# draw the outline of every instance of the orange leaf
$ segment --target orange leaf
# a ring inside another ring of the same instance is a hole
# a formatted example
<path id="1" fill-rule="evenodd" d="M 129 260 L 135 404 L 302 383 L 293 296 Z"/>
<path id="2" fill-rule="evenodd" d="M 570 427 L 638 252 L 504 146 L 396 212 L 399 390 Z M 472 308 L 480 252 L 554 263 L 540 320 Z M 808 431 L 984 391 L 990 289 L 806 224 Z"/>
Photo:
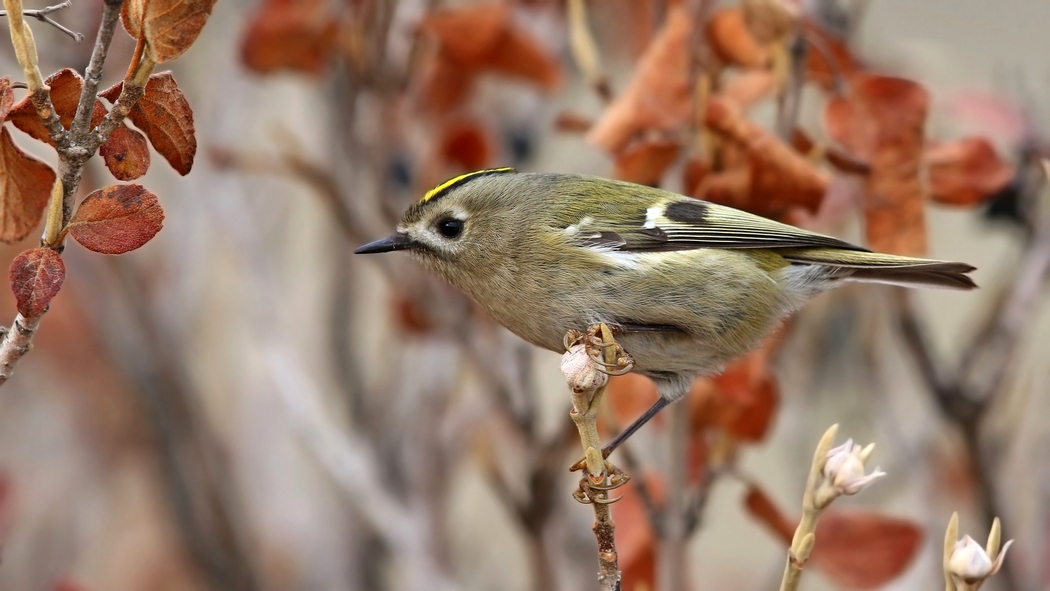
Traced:
<path id="1" fill-rule="evenodd" d="M 845 78 L 849 78 L 860 70 L 861 65 L 853 56 L 846 44 L 836 35 L 828 31 L 813 21 L 803 20 L 802 25 L 807 46 L 805 67 L 807 78 L 815 82 L 828 90 L 834 89 L 837 83 Z"/>
<path id="2" fill-rule="evenodd" d="M 922 530 L 911 521 L 877 514 L 858 512 L 827 511 L 821 518 L 816 529 L 816 542 L 811 558 L 817 566 L 842 586 L 860 589 L 870 589 L 880 587 L 899 576 L 911 563 L 917 555 L 922 539 Z"/>
<path id="3" fill-rule="evenodd" d="M 762 68 L 768 65 L 771 59 L 770 51 L 755 39 L 745 19 L 743 10 L 738 7 L 720 9 L 713 14 L 706 24 L 706 37 L 714 52 L 722 61 L 745 68 Z"/>
<path id="4" fill-rule="evenodd" d="M 44 313 L 51 299 L 58 293 L 65 278 L 65 266 L 60 256 L 49 248 L 40 247 L 21 252 L 16 256 L 11 265 L 9 275 L 11 288 L 15 296 L 19 313 L 26 317 L 34 317 Z"/>
<path id="5" fill-rule="evenodd" d="M 557 63 L 542 46 L 529 35 L 513 25 L 512 14 L 507 6 L 496 4 L 433 11 L 424 18 L 420 26 L 421 31 L 437 40 L 443 57 L 469 70 L 496 72 L 527 80 L 547 90 L 555 88 L 560 83 L 560 71 Z"/>
<path id="6" fill-rule="evenodd" d="M 125 125 L 120 125 L 115 129 L 107 140 L 99 149 L 99 153 L 103 158 L 107 167 L 117 180 L 126 181 L 133 180 L 145 174 L 149 166 L 150 160 L 150 155 L 146 139 L 142 134 L 129 128 Z"/>
<path id="7" fill-rule="evenodd" d="M 633 143 L 617 155 L 614 174 L 616 178 L 626 181 L 652 186 L 659 186 L 663 174 L 676 160 L 680 151 L 680 145 L 675 141 L 656 139 L 645 139 Z"/>
<path id="8" fill-rule="evenodd" d="M 49 166 L 22 152 L 14 143 L 6 127 L 0 129 L 0 242 L 13 243 L 22 240 L 40 222 L 45 210 L 56 175 Z"/>
<path id="9" fill-rule="evenodd" d="M 755 484 L 750 484 L 745 499 L 745 507 L 750 515 L 769 528 L 774 535 L 786 546 L 790 545 L 796 526 L 779 508 L 765 492 Z"/>
<path id="10" fill-rule="evenodd" d="M 67 68 L 54 73 L 44 81 L 50 88 L 50 95 L 52 103 L 63 127 L 69 129 L 75 114 L 83 85 L 83 81 L 79 74 L 71 69 Z M 37 140 L 54 145 L 47 129 L 41 120 L 29 96 L 26 96 L 10 110 L 8 118 L 17 128 Z M 91 122 L 92 127 L 98 125 L 104 117 L 106 112 L 101 102 L 96 100 Z"/>
<path id="11" fill-rule="evenodd" d="M 442 51 L 439 51 L 425 68 L 422 77 L 421 88 L 417 94 L 418 99 L 427 110 L 434 113 L 441 114 L 452 111 L 464 103 L 472 92 L 475 72 L 459 63 Z"/>
<path id="12" fill-rule="evenodd" d="M 926 155 L 930 193 L 933 200 L 947 205 L 968 206 L 980 204 L 1007 186 L 1015 175 L 1014 169 L 1000 158 L 989 141 L 982 137 L 969 136 L 950 142 L 943 143 L 927 148 Z"/>
<path id="13" fill-rule="evenodd" d="M 722 159 L 724 169 L 708 176 L 694 190 L 693 195 L 769 217 L 778 217 L 794 205 L 814 212 L 818 209 L 830 181 L 828 174 L 820 169 L 785 143 L 742 116 L 737 108 L 719 97 L 713 97 L 707 104 L 705 123 L 711 130 L 730 141 L 723 146 Z"/>
<path id="14" fill-rule="evenodd" d="M 127 116 L 146 136 L 154 147 L 180 175 L 187 175 L 192 167 L 197 146 L 192 109 L 170 71 L 150 76 L 143 96 L 133 107 Z M 113 103 L 121 93 L 122 83 L 119 83 L 99 94 Z"/>
<path id="15" fill-rule="evenodd" d="M 655 385 L 650 379 L 638 374 L 630 373 L 625 375 L 611 378 L 606 390 L 605 403 L 616 423 L 619 428 L 624 428 L 638 418 L 660 398 Z M 651 420 L 649 424 L 659 424 L 662 420 L 661 413 Z M 603 416 L 599 414 L 599 426 L 604 432 L 606 428 Z"/>
<path id="16" fill-rule="evenodd" d="M 163 63 L 177 58 L 193 44 L 207 20 L 216 0 L 128 0 L 123 3 L 121 14 L 123 26 L 133 38 L 145 40 L 151 56 L 157 63 Z"/>
<path id="17" fill-rule="evenodd" d="M 455 119 L 446 123 L 442 132 L 439 145 L 439 151 L 443 162 L 460 170 L 474 170 L 485 168 L 491 161 L 493 149 L 488 136 L 479 123 L 462 119 Z"/>
<path id="18" fill-rule="evenodd" d="M 685 7 L 676 5 L 668 10 L 666 21 L 639 61 L 638 66 L 627 88 L 607 109 L 587 135 L 587 141 L 611 153 L 619 153 L 640 131 L 680 131 L 693 117 L 689 43 L 693 32 L 693 20 Z"/>
<path id="19" fill-rule="evenodd" d="M 162 226 L 164 215 L 156 196 L 139 184 L 109 186 L 89 194 L 82 202 L 69 223 L 69 233 L 81 244 L 90 250 L 105 254 L 120 254 L 139 248 L 155 236 Z"/>
<path id="20" fill-rule="evenodd" d="M 316 75 L 324 73 L 335 54 L 336 45 L 337 23 L 328 13 L 327 4 L 320 0 L 267 0 L 254 15 L 246 30 L 241 47 L 241 57 L 244 64 L 250 69 L 260 73 L 270 73 L 285 69 Z"/>
<path id="21" fill-rule="evenodd" d="M 718 426 L 739 441 L 756 442 L 763 440 L 772 425 L 779 400 L 779 388 L 768 366 L 768 355 L 775 342 L 772 338 L 765 346 L 730 364 L 723 373 L 712 379 L 698 380 L 694 385 L 692 392 L 693 429 L 698 430 L 711 425 Z"/>
<path id="22" fill-rule="evenodd" d="M 924 145 L 924 126 L 929 100 L 927 92 L 919 84 L 903 79 L 870 74 L 859 74 L 853 77 L 850 92 L 847 97 L 830 100 L 825 115 L 829 134 L 845 146 L 856 157 L 870 161 L 871 170 L 867 180 L 864 208 L 867 242 L 873 249 L 903 255 L 921 256 L 926 250 L 926 237 L 923 192 L 919 174 Z"/>

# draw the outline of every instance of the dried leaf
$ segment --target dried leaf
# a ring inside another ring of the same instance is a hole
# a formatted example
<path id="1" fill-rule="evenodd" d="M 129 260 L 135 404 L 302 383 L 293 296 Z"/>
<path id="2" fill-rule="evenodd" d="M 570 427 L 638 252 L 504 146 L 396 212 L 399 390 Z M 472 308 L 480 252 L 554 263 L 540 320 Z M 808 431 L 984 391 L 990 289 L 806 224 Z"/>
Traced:
<path id="1" fill-rule="evenodd" d="M 433 11 L 424 18 L 419 27 L 423 33 L 437 40 L 441 58 L 450 61 L 467 70 L 482 72 L 495 72 L 527 80 L 547 90 L 557 87 L 561 76 L 558 64 L 541 45 L 528 34 L 514 26 L 510 9 L 500 3 Z"/>
<path id="2" fill-rule="evenodd" d="M 73 70 L 66 68 L 51 75 L 44 81 L 50 88 L 50 95 L 52 103 L 63 127 L 67 129 L 71 126 L 79 100 L 83 85 L 83 81 L 79 74 Z M 8 118 L 17 128 L 38 140 L 53 145 L 48 131 L 31 101 L 27 95 L 10 110 Z M 100 101 L 96 101 L 91 121 L 91 127 L 97 126 L 104 118 L 106 111 Z"/>
<path id="3" fill-rule="evenodd" d="M 573 133 L 585 133 L 593 126 L 594 122 L 591 118 L 578 113 L 567 111 L 562 111 L 556 117 L 554 123 L 554 128 L 560 132 Z"/>
<path id="4" fill-rule="evenodd" d="M 158 63 L 163 63 L 177 58 L 191 46 L 201 31 L 209 16 L 216 0 L 126 0 L 123 5 L 121 15 L 124 28 L 136 39 L 145 39 L 151 57 Z"/>
<path id="5" fill-rule="evenodd" d="M 617 155 L 614 174 L 616 178 L 626 181 L 651 186 L 659 186 L 663 174 L 676 160 L 680 151 L 680 145 L 674 141 L 658 139 L 645 139 L 633 143 Z"/>
<path id="6" fill-rule="evenodd" d="M 49 248 L 38 247 L 24 251 L 17 255 L 11 265 L 9 275 L 12 290 L 15 296 L 19 313 L 26 317 L 34 317 L 44 313 L 51 299 L 58 293 L 65 278 L 65 264 L 57 253 Z"/>
<path id="7" fill-rule="evenodd" d="M 751 483 L 745 498 L 745 507 L 748 513 L 769 529 L 785 546 L 789 546 L 795 530 L 795 523 L 785 515 L 767 494 L 755 484 Z"/>
<path id="8" fill-rule="evenodd" d="M 922 256 L 926 249 L 926 235 L 923 190 L 920 180 L 920 167 L 924 146 L 924 127 L 929 99 L 927 92 L 919 85 L 909 80 L 870 74 L 859 74 L 853 77 L 849 95 L 829 101 L 825 116 L 829 134 L 848 149 L 853 156 L 870 163 L 871 169 L 867 179 L 864 207 L 867 242 L 873 249 L 903 255 Z"/>
<path id="9" fill-rule="evenodd" d="M 950 142 L 943 143 L 927 148 L 926 155 L 930 193 L 933 200 L 947 205 L 970 206 L 980 204 L 1007 186 L 1015 175 L 1014 168 L 1003 161 L 989 141 L 982 137 L 969 136 Z"/>
<path id="10" fill-rule="evenodd" d="M 614 420 L 617 429 L 622 429 L 638 418 L 650 407 L 656 402 L 659 396 L 655 385 L 649 378 L 633 373 L 611 378 L 606 389 L 605 404 L 609 410 L 609 414 Z M 604 433 L 611 434 L 604 413 L 599 415 L 599 428 Z M 655 416 L 649 423 L 659 425 L 664 421 L 661 413 Z"/>
<path id="11" fill-rule="evenodd" d="M 446 123 L 441 133 L 439 144 L 440 157 L 444 163 L 460 170 L 475 170 L 484 168 L 491 162 L 493 150 L 488 135 L 479 123 L 464 119 L 455 119 Z"/>
<path id="12" fill-rule="evenodd" d="M 779 402 L 779 388 L 768 366 L 768 359 L 774 341 L 770 340 L 765 346 L 730 364 L 723 373 L 713 379 L 697 380 L 691 393 L 693 431 L 699 431 L 709 426 L 717 426 L 738 441 L 755 443 L 764 439 L 772 425 Z"/>
<path id="13" fill-rule="evenodd" d="M 453 111 L 465 102 L 470 95 L 474 85 L 475 71 L 465 67 L 444 52 L 440 50 L 425 68 L 421 76 L 422 82 L 417 96 L 422 105 L 426 110 L 439 115 Z"/>
<path id="14" fill-rule="evenodd" d="M 156 196 L 139 184 L 109 186 L 89 194 L 82 202 L 69 223 L 69 233 L 81 244 L 90 250 L 105 254 L 121 254 L 139 248 L 150 240 L 161 229 L 164 215 Z"/>
<path id="15" fill-rule="evenodd" d="M 841 586 L 857 589 L 871 589 L 880 587 L 899 576 L 910 565 L 917 555 L 922 539 L 922 530 L 912 521 L 877 514 L 857 512 L 828 511 L 821 517 L 816 529 L 816 542 L 811 558 L 815 565 Z"/>
<path id="16" fill-rule="evenodd" d="M 6 127 L 0 129 L 0 189 L 2 193 L 0 200 L 0 242 L 9 243 L 17 242 L 25 238 L 40 221 L 45 211 L 52 187 L 55 181 L 55 174 L 49 166 L 22 152 L 14 143 Z"/>
<path id="17" fill-rule="evenodd" d="M 337 35 L 337 23 L 329 13 L 327 3 L 321 0 L 267 0 L 257 11 L 248 26 L 242 42 L 241 53 L 242 62 L 250 69 L 260 73 L 270 73 L 284 69 L 302 72 L 316 76 L 324 73 L 335 55 Z"/>
<path id="18" fill-rule="evenodd" d="M 693 20 L 684 6 L 677 5 L 668 10 L 665 24 L 641 57 L 636 70 L 627 88 L 607 109 L 587 135 L 588 142 L 611 153 L 618 153 L 641 131 L 678 131 L 690 122 L 693 114 L 689 43 L 693 32 Z"/>
<path id="19" fill-rule="evenodd" d="M 5 77 L 0 77 L 0 122 L 7 120 L 8 115 L 12 108 L 14 103 L 14 94 L 9 77 L 3 76 Z"/>
<path id="20" fill-rule="evenodd" d="M 155 149 L 159 152 L 180 175 L 187 175 L 192 167 L 197 146 L 192 109 L 170 71 L 151 75 L 146 85 L 144 95 L 133 107 L 127 116 L 146 136 Z M 122 82 L 99 94 L 113 103 L 121 92 Z"/>
<path id="21" fill-rule="evenodd" d="M 813 21 L 803 20 L 802 27 L 804 33 L 803 37 L 807 45 L 805 68 L 807 79 L 815 82 L 828 90 L 832 90 L 843 80 L 851 77 L 861 70 L 862 66 L 854 57 L 847 46 L 841 38 L 825 29 Z"/>
<path id="22" fill-rule="evenodd" d="M 741 110 L 745 110 L 763 99 L 772 95 L 776 88 L 776 75 L 770 70 L 743 70 L 725 81 L 719 93 L 720 97 L 733 104 Z"/>
<path id="23" fill-rule="evenodd" d="M 714 97 L 708 102 L 704 123 L 713 131 L 728 140 L 722 147 L 721 158 L 723 169 L 709 175 L 692 191 L 694 196 L 746 210 L 767 217 L 776 218 L 792 207 L 801 207 L 814 213 L 819 207 L 830 181 L 829 175 L 779 139 L 742 116 L 737 108 L 720 98 Z"/>
<path id="24" fill-rule="evenodd" d="M 706 24 L 706 37 L 716 55 L 724 62 L 746 68 L 764 68 L 771 62 L 770 51 L 754 37 L 747 23 L 742 9 L 738 7 L 720 9 L 713 14 Z"/>
<path id="25" fill-rule="evenodd" d="M 119 125 L 112 133 L 108 139 L 99 149 L 99 153 L 103 158 L 107 167 L 117 180 L 126 181 L 137 179 L 147 172 L 150 162 L 150 155 L 146 139 L 142 134 L 129 128 L 125 125 Z"/>

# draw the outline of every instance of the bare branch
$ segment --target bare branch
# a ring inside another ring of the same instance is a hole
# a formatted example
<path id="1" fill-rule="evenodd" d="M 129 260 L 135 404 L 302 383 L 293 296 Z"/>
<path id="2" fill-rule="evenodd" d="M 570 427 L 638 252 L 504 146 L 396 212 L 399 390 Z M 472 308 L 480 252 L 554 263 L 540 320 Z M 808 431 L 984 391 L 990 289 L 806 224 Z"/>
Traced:
<path id="1" fill-rule="evenodd" d="M 43 314 L 35 317 L 27 318 L 18 313 L 10 329 L 3 329 L 3 336 L 0 342 L 0 385 L 6 382 L 13 373 L 14 367 L 23 355 L 29 351 L 34 336 L 39 326 Z"/>
<path id="2" fill-rule="evenodd" d="M 21 12 L 23 16 L 34 18 L 51 25 L 73 38 L 77 43 L 81 43 L 84 38 L 83 34 L 71 30 L 50 18 L 48 15 L 53 12 L 70 7 L 72 4 L 71 0 L 67 0 L 60 4 L 49 6 L 42 9 L 26 9 Z M 7 10 L 0 10 L 0 16 L 6 16 Z"/>
<path id="3" fill-rule="evenodd" d="M 108 53 L 108 49 L 113 37 L 120 14 L 122 0 L 104 3 L 102 17 L 90 60 L 84 75 L 84 81 L 75 116 L 71 128 L 74 139 L 82 136 L 88 131 L 103 71 L 103 67 Z"/>

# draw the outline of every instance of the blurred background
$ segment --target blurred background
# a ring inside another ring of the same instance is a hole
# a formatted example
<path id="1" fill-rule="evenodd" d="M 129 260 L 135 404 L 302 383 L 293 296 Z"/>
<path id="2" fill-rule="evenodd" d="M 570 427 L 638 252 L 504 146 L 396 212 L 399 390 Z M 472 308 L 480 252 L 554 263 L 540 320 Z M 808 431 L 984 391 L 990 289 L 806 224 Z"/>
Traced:
<path id="1" fill-rule="evenodd" d="M 524 344 L 405 256 L 353 257 L 354 247 L 390 233 L 402 211 L 427 189 L 462 171 L 492 166 L 613 176 L 710 199 L 886 250 L 973 263 L 980 291 L 902 293 L 888 286 L 850 286 L 818 298 L 764 347 L 665 412 L 611 459 L 635 477 L 614 512 L 625 590 L 666 589 L 656 573 L 681 572 L 688 589 L 776 589 L 815 444 L 830 423 L 840 423 L 840 437 L 878 444 L 873 460 L 890 474 L 860 495 L 835 502 L 802 585 L 807 589 L 936 588 L 942 583 L 941 547 L 948 516 L 959 510 L 963 531 L 983 541 L 995 515 L 1015 544 L 990 590 L 1050 589 L 1049 363 L 1050 315 L 1043 289 L 1050 263 L 1050 228 L 1040 159 L 1047 154 L 1050 6 L 1035 1 L 927 0 L 680 1 L 220 0 L 196 45 L 170 67 L 193 108 L 199 146 L 192 173 L 183 178 L 158 160 L 142 181 L 166 208 L 165 229 L 145 247 L 122 257 L 100 256 L 71 243 L 64 254 L 69 274 L 30 351 L 0 395 L 0 589 L 122 591 L 204 589 L 321 590 L 448 589 L 596 589 L 592 511 L 571 500 L 577 477 L 566 468 L 581 455 L 557 355 Z M 31 20 L 45 75 L 65 66 L 83 71 L 102 9 L 99 0 L 77 0 L 52 17 L 89 38 L 80 45 L 51 27 Z M 644 378 L 625 376 L 610 385 L 603 422 L 607 438 L 648 406 L 655 395 Z M 102 87 L 122 78 L 135 43 L 118 30 Z M 83 193 L 115 182 L 97 158 L 86 170 Z M 54 164 L 54 153 L 16 132 L 16 142 Z M 21 72 L 5 42 L 3 72 L 17 80 Z M 3 290 L 0 309 L 15 317 L 13 297 Z M 37 242 L 3 247 L 6 260 Z"/>

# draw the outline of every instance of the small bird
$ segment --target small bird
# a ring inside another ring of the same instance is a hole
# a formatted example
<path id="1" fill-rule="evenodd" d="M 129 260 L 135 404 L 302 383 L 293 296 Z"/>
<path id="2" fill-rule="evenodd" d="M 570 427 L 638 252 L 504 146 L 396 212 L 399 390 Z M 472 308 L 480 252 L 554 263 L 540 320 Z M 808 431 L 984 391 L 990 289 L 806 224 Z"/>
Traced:
<path id="1" fill-rule="evenodd" d="M 423 265 L 466 293 L 498 322 L 533 345 L 562 352 L 566 333 L 604 322 L 616 330 L 618 343 L 633 357 L 633 370 L 654 380 L 661 399 L 605 449 L 609 452 L 669 403 L 686 395 L 695 377 L 719 373 L 727 363 L 758 346 L 785 317 L 819 294 L 849 281 L 884 283 L 908 287 L 976 288 L 968 274 L 974 266 L 876 253 L 841 240 L 804 230 L 724 206 L 641 185 L 574 174 L 522 173 L 508 167 L 469 172 L 438 185 L 407 210 L 393 235 L 357 248 L 358 254 L 407 250 Z"/>

